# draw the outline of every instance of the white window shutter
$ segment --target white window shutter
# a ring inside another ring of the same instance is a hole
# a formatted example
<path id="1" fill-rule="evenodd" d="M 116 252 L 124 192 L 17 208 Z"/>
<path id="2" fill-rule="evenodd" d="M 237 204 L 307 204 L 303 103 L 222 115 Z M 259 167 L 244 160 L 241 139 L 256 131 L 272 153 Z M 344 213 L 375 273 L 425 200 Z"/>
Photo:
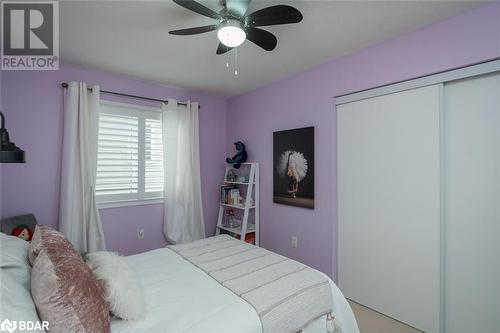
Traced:
<path id="1" fill-rule="evenodd" d="M 110 102 L 105 101 L 101 106 L 99 117 L 98 152 L 96 187 L 96 194 L 99 202 L 108 204 L 116 202 L 122 205 L 127 202 L 136 202 L 153 199 L 163 198 L 163 144 L 161 112 L 129 104 Z"/>
<path id="2" fill-rule="evenodd" d="M 122 116 L 118 115 L 101 113 L 99 117 L 98 159 L 96 185 L 96 195 L 110 195 L 138 193 L 138 121 L 137 117 Z"/>

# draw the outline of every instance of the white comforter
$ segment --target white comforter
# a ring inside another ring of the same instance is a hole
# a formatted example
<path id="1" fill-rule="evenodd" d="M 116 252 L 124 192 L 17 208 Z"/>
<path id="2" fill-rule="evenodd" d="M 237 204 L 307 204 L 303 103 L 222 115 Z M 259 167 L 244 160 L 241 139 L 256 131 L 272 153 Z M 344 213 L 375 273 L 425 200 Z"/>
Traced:
<path id="1" fill-rule="evenodd" d="M 126 260 L 138 275 L 144 290 L 146 309 L 146 315 L 143 319 L 135 321 L 124 321 L 116 318 L 112 320 L 111 329 L 112 333 L 162 332 L 217 333 L 258 333 L 262 332 L 259 317 L 251 305 L 221 285 L 209 276 L 171 250 L 164 248 L 141 254 L 125 257 Z M 346 300 L 336 285 L 330 280 L 334 301 L 333 311 L 341 325 L 341 333 L 360 333 L 351 309 Z M 311 323 L 306 329 L 306 333 L 326 332 L 326 316 Z"/>

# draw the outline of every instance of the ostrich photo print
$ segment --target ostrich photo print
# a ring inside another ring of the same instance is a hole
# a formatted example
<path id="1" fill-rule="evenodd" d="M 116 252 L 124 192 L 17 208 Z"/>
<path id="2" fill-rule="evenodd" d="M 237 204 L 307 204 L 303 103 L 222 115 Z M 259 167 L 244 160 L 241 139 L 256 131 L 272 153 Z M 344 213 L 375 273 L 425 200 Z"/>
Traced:
<path id="1" fill-rule="evenodd" d="M 314 209 L 314 127 L 301 128 L 275 132 L 273 134 L 273 202 L 276 203 Z"/>

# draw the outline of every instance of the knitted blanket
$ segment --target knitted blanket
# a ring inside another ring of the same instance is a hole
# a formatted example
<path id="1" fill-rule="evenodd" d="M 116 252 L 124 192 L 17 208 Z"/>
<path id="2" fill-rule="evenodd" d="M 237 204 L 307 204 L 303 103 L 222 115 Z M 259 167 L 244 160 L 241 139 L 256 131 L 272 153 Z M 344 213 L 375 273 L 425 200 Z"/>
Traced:
<path id="1" fill-rule="evenodd" d="M 188 243 L 168 247 L 202 270 L 224 286 L 253 306 L 259 316 L 264 333 L 281 333 L 298 332 L 315 319 L 331 312 L 333 305 L 332 294 L 329 282 L 322 274 L 307 266 L 259 247 L 245 243 L 227 235 L 222 235 Z"/>

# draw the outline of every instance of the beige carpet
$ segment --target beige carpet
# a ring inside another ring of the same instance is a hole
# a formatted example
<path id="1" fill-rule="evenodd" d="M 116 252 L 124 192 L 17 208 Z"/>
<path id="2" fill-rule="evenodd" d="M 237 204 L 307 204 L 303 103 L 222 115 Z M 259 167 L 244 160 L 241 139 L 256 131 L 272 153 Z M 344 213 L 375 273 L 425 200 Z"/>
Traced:
<path id="1" fill-rule="evenodd" d="M 421 333 L 423 332 L 386 316 L 361 305 L 351 301 L 348 302 L 352 308 L 358 324 L 361 333 Z"/>

